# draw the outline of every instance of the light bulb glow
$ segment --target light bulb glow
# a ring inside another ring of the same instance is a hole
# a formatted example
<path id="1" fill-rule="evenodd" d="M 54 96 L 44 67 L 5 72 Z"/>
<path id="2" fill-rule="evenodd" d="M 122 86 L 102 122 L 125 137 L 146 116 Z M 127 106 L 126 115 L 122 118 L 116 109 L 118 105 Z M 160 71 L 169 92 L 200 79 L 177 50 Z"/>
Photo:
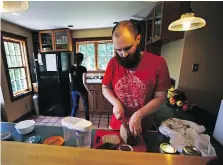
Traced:
<path id="1" fill-rule="evenodd" d="M 12 12 L 14 13 L 11 14 L 18 16 L 20 14 L 18 13 Z"/>
<path id="2" fill-rule="evenodd" d="M 188 29 L 190 28 L 191 24 L 190 22 L 187 22 L 183 23 L 183 29 L 187 30 Z"/>
<path id="3" fill-rule="evenodd" d="M 0 3 L 0 11 L 2 11 L 3 5 L 3 1 L 1 0 Z"/>

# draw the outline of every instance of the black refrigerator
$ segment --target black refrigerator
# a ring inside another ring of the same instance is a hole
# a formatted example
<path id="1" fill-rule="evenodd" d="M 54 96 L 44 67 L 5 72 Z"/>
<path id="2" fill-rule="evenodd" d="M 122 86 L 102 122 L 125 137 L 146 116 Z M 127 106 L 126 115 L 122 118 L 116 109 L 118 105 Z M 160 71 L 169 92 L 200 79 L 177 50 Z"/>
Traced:
<path id="1" fill-rule="evenodd" d="M 38 84 L 39 105 L 40 113 L 41 115 L 50 116 L 66 116 L 70 114 L 70 101 L 69 78 L 69 70 L 71 63 L 71 52 L 54 52 L 50 53 L 38 53 L 36 60 L 36 72 Z"/>

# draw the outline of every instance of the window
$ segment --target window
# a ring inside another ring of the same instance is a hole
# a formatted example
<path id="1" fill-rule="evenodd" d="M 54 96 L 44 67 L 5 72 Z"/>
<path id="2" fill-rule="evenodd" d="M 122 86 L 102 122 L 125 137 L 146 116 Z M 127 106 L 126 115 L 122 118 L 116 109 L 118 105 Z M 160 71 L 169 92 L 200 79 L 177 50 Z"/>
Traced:
<path id="1" fill-rule="evenodd" d="M 77 42 L 77 48 L 76 52 L 80 52 L 84 54 L 84 59 L 82 65 L 86 67 L 89 70 L 105 70 L 109 61 L 114 55 L 114 47 L 112 41 L 92 41 L 90 42 Z"/>
<path id="2" fill-rule="evenodd" d="M 28 63 L 26 45 L 26 39 L 22 40 L 4 36 L 3 34 L 3 37 L 4 49 L 3 49 L 5 57 L 6 62 L 4 62 L 8 65 L 5 65 L 6 75 L 8 76 L 8 80 L 9 86 L 12 89 L 8 91 L 10 91 L 11 99 L 19 96 L 24 95 L 32 90 L 30 76 Z"/>

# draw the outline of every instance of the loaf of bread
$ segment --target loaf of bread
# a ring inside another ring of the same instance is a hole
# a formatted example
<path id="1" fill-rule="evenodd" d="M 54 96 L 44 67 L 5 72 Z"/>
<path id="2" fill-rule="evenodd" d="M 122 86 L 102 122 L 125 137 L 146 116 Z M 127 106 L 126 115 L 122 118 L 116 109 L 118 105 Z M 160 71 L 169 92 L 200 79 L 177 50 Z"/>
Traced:
<path id="1" fill-rule="evenodd" d="M 134 137 L 131 133 L 129 126 L 129 124 L 127 123 L 122 123 L 121 127 L 120 128 L 120 135 L 124 142 L 125 143 L 133 146 L 136 145 L 137 145 L 138 141 L 138 137 Z"/>
<path id="2" fill-rule="evenodd" d="M 113 134 L 109 135 L 111 134 L 102 136 L 102 142 L 105 143 L 119 144 L 120 142 L 120 140 L 118 136 Z"/>

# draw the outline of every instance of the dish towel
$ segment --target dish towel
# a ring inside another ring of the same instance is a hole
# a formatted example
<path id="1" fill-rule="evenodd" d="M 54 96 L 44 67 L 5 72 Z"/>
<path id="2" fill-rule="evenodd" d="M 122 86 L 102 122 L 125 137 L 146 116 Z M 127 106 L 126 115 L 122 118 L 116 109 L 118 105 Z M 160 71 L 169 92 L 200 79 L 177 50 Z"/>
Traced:
<path id="1" fill-rule="evenodd" d="M 193 122 L 185 120 L 181 120 L 176 118 L 171 118 L 161 123 L 159 130 L 164 136 L 170 137 L 170 141 L 169 141 L 172 146 L 175 147 L 178 152 L 182 153 L 182 149 L 186 146 L 192 146 L 199 150 L 203 156 L 211 157 L 215 157 L 217 155 L 216 154 L 215 150 L 210 141 L 210 136 L 205 134 L 201 134 L 205 132 L 205 127 L 201 125 L 199 125 Z"/>

